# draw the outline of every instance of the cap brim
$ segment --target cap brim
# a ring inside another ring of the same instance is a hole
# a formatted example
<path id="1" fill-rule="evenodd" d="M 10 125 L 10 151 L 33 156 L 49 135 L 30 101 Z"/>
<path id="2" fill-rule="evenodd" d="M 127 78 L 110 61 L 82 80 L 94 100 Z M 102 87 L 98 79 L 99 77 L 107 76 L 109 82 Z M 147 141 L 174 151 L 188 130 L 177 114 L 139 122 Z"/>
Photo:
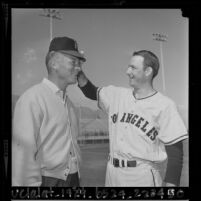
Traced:
<path id="1" fill-rule="evenodd" d="M 58 51 L 64 54 L 70 55 L 76 57 L 85 62 L 86 60 L 81 53 L 80 53 L 76 51 L 71 50 L 73 51 L 70 50 L 68 51 L 59 50 L 61 51 Z"/>

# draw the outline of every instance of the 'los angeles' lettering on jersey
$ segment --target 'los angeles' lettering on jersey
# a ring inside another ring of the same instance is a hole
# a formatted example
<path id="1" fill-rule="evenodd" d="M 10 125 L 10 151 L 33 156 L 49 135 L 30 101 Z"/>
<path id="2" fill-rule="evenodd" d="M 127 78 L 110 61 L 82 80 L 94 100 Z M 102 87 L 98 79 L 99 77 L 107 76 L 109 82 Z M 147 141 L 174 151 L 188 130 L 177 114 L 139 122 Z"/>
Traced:
<path id="1" fill-rule="evenodd" d="M 157 129 L 153 126 L 150 128 L 147 127 L 151 124 L 148 121 L 136 114 L 128 113 L 123 113 L 123 117 L 122 115 L 118 120 L 118 113 L 111 115 L 112 121 L 114 124 L 119 120 L 120 123 L 127 123 L 132 124 L 136 127 L 140 129 L 145 133 L 147 137 L 149 137 L 153 142 L 158 134 L 158 133 Z"/>

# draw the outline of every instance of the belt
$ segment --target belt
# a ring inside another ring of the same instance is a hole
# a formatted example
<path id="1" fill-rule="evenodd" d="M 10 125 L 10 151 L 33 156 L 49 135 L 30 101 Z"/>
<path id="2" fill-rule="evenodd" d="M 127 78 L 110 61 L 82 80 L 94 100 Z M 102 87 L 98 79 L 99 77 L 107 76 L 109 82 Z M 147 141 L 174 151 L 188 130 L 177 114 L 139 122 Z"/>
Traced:
<path id="1" fill-rule="evenodd" d="M 133 160 L 134 161 L 120 160 L 116 158 L 113 158 L 109 156 L 110 160 L 114 166 L 115 167 L 136 167 L 137 165 L 137 161 Z"/>

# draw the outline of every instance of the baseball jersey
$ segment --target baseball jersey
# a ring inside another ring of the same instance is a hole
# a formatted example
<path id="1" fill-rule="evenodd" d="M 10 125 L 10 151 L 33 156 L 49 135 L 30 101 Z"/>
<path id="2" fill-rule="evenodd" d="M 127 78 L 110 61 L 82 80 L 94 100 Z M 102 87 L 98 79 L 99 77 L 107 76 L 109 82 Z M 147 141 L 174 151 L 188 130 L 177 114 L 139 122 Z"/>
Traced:
<path id="1" fill-rule="evenodd" d="M 158 92 L 151 96 L 141 99 L 136 99 L 133 94 L 133 89 L 127 88 L 110 86 L 99 88 L 97 93 L 98 101 L 98 105 L 102 110 L 106 111 L 108 115 L 110 147 L 110 154 L 114 157 L 122 157 L 128 160 L 136 158 L 157 162 L 164 161 L 167 157 L 166 151 L 164 145 L 170 145 L 187 138 L 188 137 L 186 128 L 177 110 L 175 103 L 169 98 Z"/>

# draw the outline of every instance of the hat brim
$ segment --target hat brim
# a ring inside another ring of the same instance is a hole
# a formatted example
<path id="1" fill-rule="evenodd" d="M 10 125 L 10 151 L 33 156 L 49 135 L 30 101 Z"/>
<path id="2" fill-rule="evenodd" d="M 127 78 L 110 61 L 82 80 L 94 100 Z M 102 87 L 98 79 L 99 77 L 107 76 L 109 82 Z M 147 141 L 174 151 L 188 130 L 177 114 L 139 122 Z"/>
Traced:
<path id="1" fill-rule="evenodd" d="M 85 62 L 86 60 L 81 53 L 80 53 L 76 51 L 71 50 L 67 51 L 60 50 L 59 52 L 60 52 L 64 54 L 70 55 L 76 57 Z"/>

